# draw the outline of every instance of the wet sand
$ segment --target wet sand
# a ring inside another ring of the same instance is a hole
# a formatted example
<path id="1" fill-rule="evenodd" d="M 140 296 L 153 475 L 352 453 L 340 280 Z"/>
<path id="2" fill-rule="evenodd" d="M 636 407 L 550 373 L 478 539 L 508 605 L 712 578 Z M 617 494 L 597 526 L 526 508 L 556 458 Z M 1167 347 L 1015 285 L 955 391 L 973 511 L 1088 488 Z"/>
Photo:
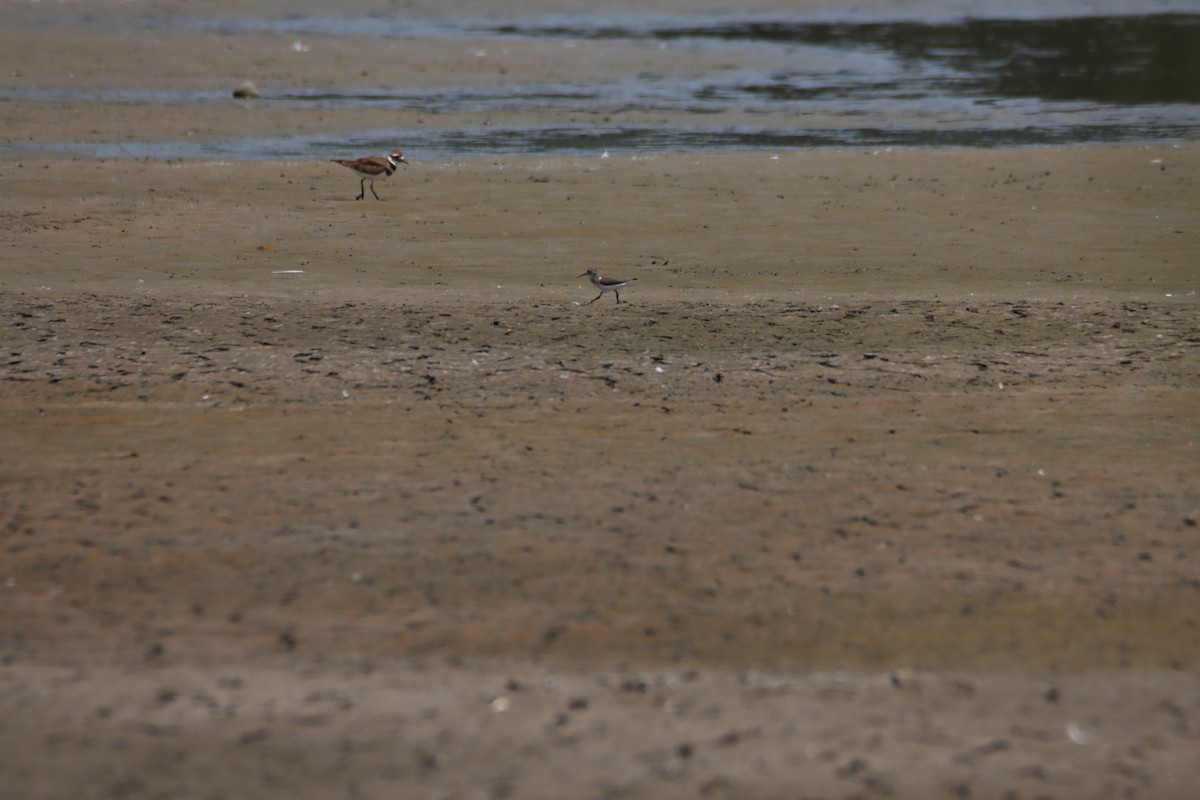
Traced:
<path id="1" fill-rule="evenodd" d="M 1200 717 L 1197 277 L 1200 147 L 1184 146 L 967 151 L 801 152 L 653 157 L 420 160 L 357 203 L 358 179 L 329 162 L 175 163 L 57 158 L 36 144 L 131 125 L 121 107 L 61 109 L 11 102 L 8 146 L 0 152 L 0 301 L 5 315 L 0 480 L 0 782 L 20 797 L 618 797 L 1187 798 L 1193 786 Z M 220 136 L 240 113 L 267 130 L 291 130 L 299 113 L 232 105 L 206 129 Z M 639 279 L 615 302 L 575 276 L 590 266 Z M 145 110 L 137 136 L 176 136 L 181 112 Z"/>

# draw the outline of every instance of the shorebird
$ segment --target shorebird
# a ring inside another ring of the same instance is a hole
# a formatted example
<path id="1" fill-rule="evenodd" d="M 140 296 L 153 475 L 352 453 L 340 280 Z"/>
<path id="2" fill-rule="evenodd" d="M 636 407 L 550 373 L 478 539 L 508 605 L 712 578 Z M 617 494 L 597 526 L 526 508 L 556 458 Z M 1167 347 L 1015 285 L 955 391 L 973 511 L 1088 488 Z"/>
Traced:
<path id="1" fill-rule="evenodd" d="M 368 157 L 350 160 L 335 159 L 333 161 L 352 170 L 361 177 L 360 184 L 360 193 L 355 199 L 362 200 L 365 196 L 365 183 L 370 180 L 372 193 L 377 200 L 381 199 L 375 191 L 374 186 L 375 180 L 383 180 L 389 177 L 397 170 L 400 163 L 408 164 L 399 150 L 393 150 L 386 158 L 376 157 Z"/>
<path id="2" fill-rule="evenodd" d="M 589 305 L 602 297 L 604 293 L 609 291 L 613 292 L 616 298 L 616 302 L 620 303 L 619 293 L 619 289 L 623 288 L 637 278 L 623 279 L 601 276 L 593 267 L 576 277 L 581 277 L 588 276 L 591 283 L 598 288 L 600 293 L 591 301 L 584 305 Z"/>

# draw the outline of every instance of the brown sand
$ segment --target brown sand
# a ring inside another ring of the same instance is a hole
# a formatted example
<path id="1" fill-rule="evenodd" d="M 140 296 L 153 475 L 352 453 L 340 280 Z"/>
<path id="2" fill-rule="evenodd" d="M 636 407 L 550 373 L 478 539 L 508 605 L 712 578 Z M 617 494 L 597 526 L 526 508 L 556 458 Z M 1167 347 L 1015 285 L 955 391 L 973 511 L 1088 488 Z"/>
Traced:
<path id="1" fill-rule="evenodd" d="M 1200 726 L 1200 510 L 1198 306 L 1200 147 L 806 153 L 594 159 L 492 159 L 414 164 L 361 203 L 355 176 L 331 163 L 157 163 L 55 159 L 38 142 L 179 135 L 180 109 L 56 108 L 16 101 L 3 108 L 8 149 L 0 150 L 0 296 L 5 318 L 0 475 L 0 781 L 5 797 L 388 798 L 811 797 L 1186 798 L 1195 787 Z M 196 135 L 361 124 L 231 104 Z M 129 53 L 88 74 L 86 29 L 38 29 L 91 81 L 139 81 Z M 53 60 L 8 27 L 0 52 L 17 52 L 26 79 L 54 83 Z M 638 278 L 618 304 L 575 277 L 588 266 Z M 217 73 L 231 87 L 271 65 L 232 55 Z M 168 42 L 185 75 L 213 37 Z M 330 82 L 344 63 L 318 52 L 305 67 Z M 364 42 L 361 58 L 385 60 L 387 42 Z"/>

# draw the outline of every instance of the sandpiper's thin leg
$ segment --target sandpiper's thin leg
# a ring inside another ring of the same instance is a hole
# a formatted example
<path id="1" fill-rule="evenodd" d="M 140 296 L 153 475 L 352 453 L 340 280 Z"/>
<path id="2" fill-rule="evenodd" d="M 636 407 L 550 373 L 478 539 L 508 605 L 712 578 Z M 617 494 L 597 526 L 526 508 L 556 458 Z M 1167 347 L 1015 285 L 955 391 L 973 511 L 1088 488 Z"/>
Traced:
<path id="1" fill-rule="evenodd" d="M 616 302 L 619 303 L 620 301 L 619 295 L 619 291 L 615 290 L 614 289 L 614 294 L 616 298 Z"/>
<path id="2" fill-rule="evenodd" d="M 364 199 L 365 195 L 365 178 L 360 181 L 360 194 L 356 198 L 356 200 L 360 200 Z"/>
<path id="3" fill-rule="evenodd" d="M 597 295 L 598 296 L 591 301 L 586 305 L 589 305 L 593 303 L 597 300 L 603 295 L 603 291 L 602 291 Z"/>

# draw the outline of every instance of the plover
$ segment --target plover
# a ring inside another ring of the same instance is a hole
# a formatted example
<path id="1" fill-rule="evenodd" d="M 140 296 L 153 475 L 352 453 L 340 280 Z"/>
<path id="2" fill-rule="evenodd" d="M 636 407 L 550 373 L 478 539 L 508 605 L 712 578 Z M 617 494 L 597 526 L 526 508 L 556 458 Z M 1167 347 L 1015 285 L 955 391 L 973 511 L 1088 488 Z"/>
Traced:
<path id="1" fill-rule="evenodd" d="M 623 288 L 637 278 L 623 279 L 601 276 L 593 267 L 576 277 L 581 277 L 588 276 L 591 283 L 599 289 L 600 293 L 591 301 L 584 305 L 589 305 L 599 299 L 604 293 L 609 291 L 613 292 L 616 298 L 616 302 L 620 303 L 619 293 L 619 289 Z"/>
<path id="2" fill-rule="evenodd" d="M 352 170 L 361 177 L 360 184 L 360 194 L 355 198 L 361 201 L 365 196 L 365 183 L 370 180 L 372 193 L 377 200 L 381 199 L 375 191 L 374 186 L 375 180 L 383 180 L 389 177 L 397 170 L 400 163 L 408 164 L 400 151 L 394 149 L 386 158 L 374 157 L 368 157 L 351 160 L 334 159 L 333 161 Z"/>

